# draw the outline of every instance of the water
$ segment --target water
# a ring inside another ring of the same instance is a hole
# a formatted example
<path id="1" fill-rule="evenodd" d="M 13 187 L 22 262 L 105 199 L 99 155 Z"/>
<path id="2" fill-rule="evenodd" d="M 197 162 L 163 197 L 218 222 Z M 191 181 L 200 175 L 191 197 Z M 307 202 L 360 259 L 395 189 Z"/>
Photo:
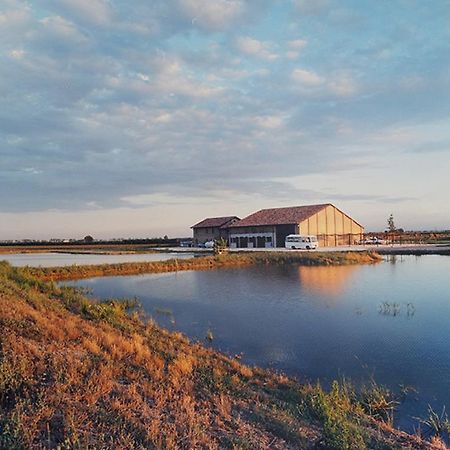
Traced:
<path id="1" fill-rule="evenodd" d="M 30 266 L 31 267 L 55 267 L 75 265 L 87 265 L 110 264 L 132 262 L 143 262 L 162 261 L 175 258 L 182 259 L 191 258 L 195 256 L 193 253 L 165 253 L 161 252 L 155 253 L 125 254 L 82 254 L 60 253 L 52 253 L 28 253 L 6 254 L 0 254 L 0 261 L 4 260 L 8 261 L 11 265 L 18 267 Z"/>
<path id="2" fill-rule="evenodd" d="M 327 386 L 331 380 L 344 376 L 358 383 L 374 379 L 399 393 L 402 386 L 413 387 L 417 392 L 408 394 L 398 413 L 398 426 L 411 431 L 418 422 L 412 417 L 426 415 L 428 403 L 440 412 L 444 404 L 450 409 L 450 256 L 423 256 L 419 257 L 397 257 L 378 265 L 329 267 L 265 266 L 134 276 L 97 278 L 71 283 L 91 288 L 95 297 L 138 297 L 146 310 L 163 326 L 181 331 L 194 339 L 204 341 L 208 328 L 212 330 L 214 339 L 211 345 L 232 355 L 243 353 L 243 362 L 281 370 L 302 380 L 319 380 Z M 388 302 L 390 307 L 381 308 L 382 302 Z"/>

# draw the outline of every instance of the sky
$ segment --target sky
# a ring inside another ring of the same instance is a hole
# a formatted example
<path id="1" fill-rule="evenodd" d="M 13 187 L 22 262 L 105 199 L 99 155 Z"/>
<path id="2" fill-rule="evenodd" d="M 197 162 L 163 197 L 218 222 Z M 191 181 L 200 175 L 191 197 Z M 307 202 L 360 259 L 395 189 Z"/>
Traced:
<path id="1" fill-rule="evenodd" d="M 0 239 L 78 237 L 90 234 L 97 238 L 123 237 L 190 236 L 190 226 L 207 216 L 246 215 L 262 208 L 332 202 L 371 230 L 384 230 L 391 212 L 397 226 L 407 229 L 450 229 L 450 0 L 134 0 L 42 0 L 36 1 L 0 0 Z"/>

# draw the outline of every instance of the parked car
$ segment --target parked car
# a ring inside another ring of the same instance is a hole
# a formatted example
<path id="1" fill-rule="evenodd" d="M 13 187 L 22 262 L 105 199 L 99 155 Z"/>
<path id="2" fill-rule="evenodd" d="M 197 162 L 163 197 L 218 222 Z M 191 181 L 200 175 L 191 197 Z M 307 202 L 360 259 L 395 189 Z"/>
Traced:
<path id="1" fill-rule="evenodd" d="M 383 240 L 377 237 L 368 237 L 358 242 L 359 244 L 364 245 L 377 245 L 383 244 L 387 243 Z"/>
<path id="2" fill-rule="evenodd" d="M 214 241 L 208 241 L 204 243 L 204 248 L 214 248 Z"/>

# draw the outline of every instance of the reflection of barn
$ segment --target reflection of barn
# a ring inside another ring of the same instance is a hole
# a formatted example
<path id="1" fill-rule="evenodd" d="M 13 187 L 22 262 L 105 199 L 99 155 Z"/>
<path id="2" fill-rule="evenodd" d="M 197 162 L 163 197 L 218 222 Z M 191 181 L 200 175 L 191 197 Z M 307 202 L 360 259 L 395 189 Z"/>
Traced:
<path id="1" fill-rule="evenodd" d="M 231 248 L 257 248 L 284 247 L 286 236 L 290 234 L 317 235 L 320 246 L 351 245 L 362 239 L 364 228 L 352 218 L 331 204 L 303 206 L 267 209 L 261 210 L 227 226 Z"/>
<path id="2" fill-rule="evenodd" d="M 335 299 L 340 297 L 360 270 L 361 266 L 353 264 L 354 265 L 328 266 L 299 266 L 298 271 L 301 288 L 318 294 L 315 302 L 325 301 L 327 306 L 331 306 L 330 302 L 334 303 Z"/>

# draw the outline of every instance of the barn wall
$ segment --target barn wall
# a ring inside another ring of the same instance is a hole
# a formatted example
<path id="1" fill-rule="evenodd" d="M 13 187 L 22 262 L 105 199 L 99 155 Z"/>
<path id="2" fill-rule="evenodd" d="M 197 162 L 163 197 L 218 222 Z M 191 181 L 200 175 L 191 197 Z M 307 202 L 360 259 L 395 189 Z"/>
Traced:
<path id="1" fill-rule="evenodd" d="M 317 213 L 299 224 L 300 234 L 304 234 L 317 235 L 320 246 L 352 245 L 361 239 L 365 229 L 344 213 L 331 205 L 329 205 Z"/>

